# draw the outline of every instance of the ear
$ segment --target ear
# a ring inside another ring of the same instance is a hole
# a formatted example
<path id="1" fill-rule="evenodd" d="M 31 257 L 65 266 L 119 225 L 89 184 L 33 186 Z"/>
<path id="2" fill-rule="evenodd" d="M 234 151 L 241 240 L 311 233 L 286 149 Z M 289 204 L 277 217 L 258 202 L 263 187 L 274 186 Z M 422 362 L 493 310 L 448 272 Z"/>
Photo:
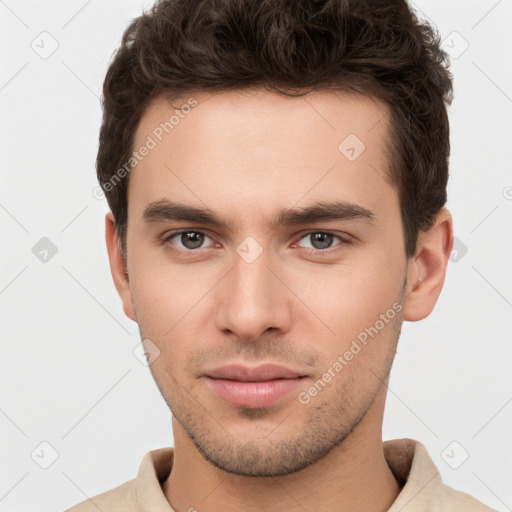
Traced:
<path id="1" fill-rule="evenodd" d="M 451 214 L 446 208 L 442 208 L 430 229 L 419 234 L 416 255 L 409 260 L 407 278 L 407 294 L 404 304 L 403 319 L 410 321 L 416 321 L 424 319 L 432 312 L 440 294 L 444 283 L 448 262 L 453 246 L 453 223 Z"/>
<path id="2" fill-rule="evenodd" d="M 116 223 L 113 214 L 109 211 L 105 217 L 105 228 L 106 242 L 110 265 L 111 272 L 115 286 L 123 304 L 123 309 L 125 313 L 131 320 L 136 321 L 135 313 L 132 300 L 131 290 L 129 284 L 129 279 L 126 266 L 121 253 L 118 236 L 116 230 Z"/>

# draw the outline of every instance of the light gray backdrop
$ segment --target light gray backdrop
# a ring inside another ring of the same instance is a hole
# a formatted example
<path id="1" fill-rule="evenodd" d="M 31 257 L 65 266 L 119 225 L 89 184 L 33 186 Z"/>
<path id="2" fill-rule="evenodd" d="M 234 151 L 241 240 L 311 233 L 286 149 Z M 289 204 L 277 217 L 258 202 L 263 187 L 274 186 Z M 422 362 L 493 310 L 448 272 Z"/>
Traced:
<path id="1" fill-rule="evenodd" d="M 99 101 L 102 81 L 110 58 L 129 20 L 152 3 L 142 1 L 84 0 L 52 1 L 0 0 L 0 170 L 0 299 L 1 317 L 0 398 L 0 510 L 55 512 L 135 477 L 141 459 L 148 450 L 172 444 L 170 414 L 148 370 L 133 353 L 139 342 L 137 326 L 125 317 L 110 277 L 102 227 L 107 201 L 95 197 L 95 159 L 101 111 Z M 512 0 L 417 0 L 415 7 L 437 27 L 452 58 L 456 97 L 450 110 L 452 135 L 451 179 L 448 204 L 454 216 L 457 240 L 444 290 L 434 314 L 423 322 L 405 325 L 393 370 L 384 427 L 384 438 L 412 437 L 424 442 L 447 484 L 467 491 L 498 510 L 512 510 L 512 395 L 511 374 L 512 350 L 512 185 L 511 158 L 512 77 L 510 52 L 512 48 Z"/>

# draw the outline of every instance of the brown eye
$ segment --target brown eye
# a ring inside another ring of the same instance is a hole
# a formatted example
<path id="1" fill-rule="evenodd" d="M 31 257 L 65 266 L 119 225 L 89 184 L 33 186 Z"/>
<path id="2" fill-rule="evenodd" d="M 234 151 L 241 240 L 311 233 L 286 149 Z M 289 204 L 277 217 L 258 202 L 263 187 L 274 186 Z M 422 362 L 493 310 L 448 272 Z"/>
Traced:
<path id="1" fill-rule="evenodd" d="M 205 241 L 210 239 L 207 235 L 201 232 L 195 231 L 181 231 L 173 234 L 167 237 L 167 241 L 175 245 L 180 249 L 185 250 L 192 250 L 200 248 L 204 245 Z"/>
<path id="2" fill-rule="evenodd" d="M 304 235 L 301 239 L 301 241 L 304 240 L 308 241 L 309 239 L 309 244 L 305 245 L 300 246 L 315 250 L 324 250 L 333 247 L 333 243 L 335 239 L 342 240 L 339 236 L 326 232 L 311 232 Z"/>
<path id="3" fill-rule="evenodd" d="M 188 249 L 195 249 L 199 247 L 203 244 L 205 236 L 201 233 L 193 232 L 185 232 L 180 234 L 180 239 L 181 243 Z"/>
<path id="4" fill-rule="evenodd" d="M 326 233 L 315 233 L 309 235 L 311 240 L 312 246 L 316 249 L 324 249 L 329 248 L 332 244 L 334 238 L 333 235 Z"/>

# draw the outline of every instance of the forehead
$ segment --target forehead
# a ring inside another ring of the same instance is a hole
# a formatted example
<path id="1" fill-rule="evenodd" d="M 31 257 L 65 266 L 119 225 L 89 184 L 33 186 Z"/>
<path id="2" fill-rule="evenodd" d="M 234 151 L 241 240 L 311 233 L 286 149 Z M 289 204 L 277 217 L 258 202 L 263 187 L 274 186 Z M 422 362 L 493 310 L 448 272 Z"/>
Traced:
<path id="1" fill-rule="evenodd" d="M 228 131 L 232 142 L 242 142 L 247 135 L 251 138 L 258 136 L 261 140 L 278 145 L 289 142 L 288 133 L 297 141 L 311 138 L 313 130 L 325 136 L 331 135 L 335 143 L 344 133 L 351 133 L 372 143 L 376 143 L 379 134 L 384 134 L 387 127 L 389 108 L 386 103 L 374 97 L 345 92 L 315 92 L 300 96 L 288 96 L 258 89 L 248 89 L 209 94 L 205 92 L 193 93 L 170 99 L 164 94 L 157 96 L 149 105 L 141 119 L 135 135 L 135 146 L 141 146 L 149 134 L 160 141 L 172 132 L 189 138 L 194 135 L 198 138 L 207 133 L 217 132 L 219 140 Z M 273 138 L 274 134 L 280 134 L 279 138 Z M 379 127 L 372 136 L 371 134 L 377 126 Z"/>
<path id="2" fill-rule="evenodd" d="M 185 95 L 172 101 L 161 95 L 149 105 L 137 129 L 134 144 L 135 152 L 148 147 L 144 157 L 137 161 L 130 175 L 128 202 L 141 211 L 145 204 L 166 197 L 215 210 L 237 206 L 245 211 L 261 210 L 263 204 L 270 209 L 311 199 L 344 199 L 361 204 L 396 202 L 396 194 L 388 182 L 387 130 L 389 115 L 388 106 L 379 100 L 356 94 L 325 92 L 310 93 L 301 97 L 292 97 L 261 90 L 246 90 L 210 94 L 204 93 Z"/>

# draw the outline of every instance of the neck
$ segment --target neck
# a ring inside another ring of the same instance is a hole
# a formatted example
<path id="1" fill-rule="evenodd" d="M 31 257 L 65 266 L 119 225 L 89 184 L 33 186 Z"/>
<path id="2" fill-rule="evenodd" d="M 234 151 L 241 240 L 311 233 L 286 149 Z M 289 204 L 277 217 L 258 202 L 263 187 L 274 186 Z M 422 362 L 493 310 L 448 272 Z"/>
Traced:
<path id="1" fill-rule="evenodd" d="M 346 512 L 356 510 L 365 510 L 374 512 L 387 511 L 399 495 L 400 488 L 388 466 L 384 457 L 382 441 L 382 419 L 386 392 L 382 389 L 363 419 L 352 432 L 341 444 L 333 449 L 321 460 L 302 470 L 292 474 L 278 477 L 250 477 L 230 474 L 215 467 L 203 458 L 180 424 L 173 418 L 175 444 L 173 468 L 169 477 L 163 484 L 163 490 L 167 499 L 176 512 L 202 511 L 215 512 L 248 512 L 265 510 L 269 512 L 280 511 L 299 512 Z"/>

